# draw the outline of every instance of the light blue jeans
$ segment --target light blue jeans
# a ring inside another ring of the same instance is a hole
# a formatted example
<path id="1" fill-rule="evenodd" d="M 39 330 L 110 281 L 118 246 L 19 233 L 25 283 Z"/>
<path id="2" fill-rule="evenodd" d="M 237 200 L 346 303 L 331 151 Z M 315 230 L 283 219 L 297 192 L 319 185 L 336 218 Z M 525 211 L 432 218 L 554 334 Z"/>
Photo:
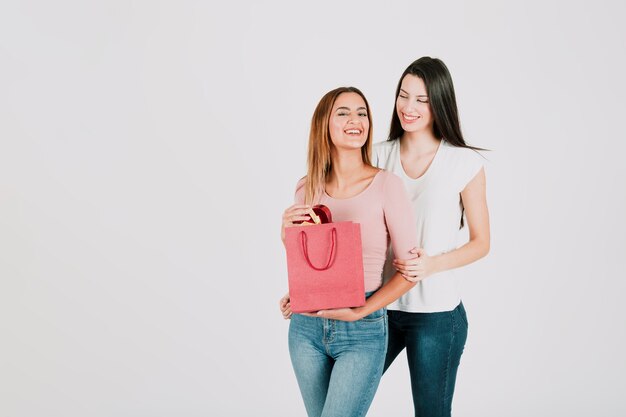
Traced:
<path id="1" fill-rule="evenodd" d="M 388 335 L 386 309 L 381 309 L 358 321 L 348 322 L 293 314 L 290 322 L 289 333 L 289 349 L 292 363 L 308 416 L 313 417 L 362 417 L 367 413 L 379 384 L 385 361 Z"/>

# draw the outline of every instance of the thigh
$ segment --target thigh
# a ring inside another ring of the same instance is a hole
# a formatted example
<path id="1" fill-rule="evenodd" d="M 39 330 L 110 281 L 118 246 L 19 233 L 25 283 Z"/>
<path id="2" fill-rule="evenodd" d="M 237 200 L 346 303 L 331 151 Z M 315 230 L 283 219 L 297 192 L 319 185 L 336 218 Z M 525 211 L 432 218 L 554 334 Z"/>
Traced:
<path id="1" fill-rule="evenodd" d="M 293 314 L 289 325 L 289 350 L 292 364 L 303 400 L 309 417 L 317 417 L 321 416 L 327 393 L 334 360 L 326 354 L 323 344 L 323 323 L 323 319 Z"/>
<path id="2" fill-rule="evenodd" d="M 387 319 L 384 311 L 380 311 L 354 323 L 337 323 L 337 338 L 332 350 L 335 361 L 332 372 L 322 417 L 362 417 L 367 413 L 379 384 L 384 364 L 387 345 Z"/>
<path id="3" fill-rule="evenodd" d="M 402 327 L 402 312 L 390 310 L 388 312 L 388 345 L 383 372 L 386 371 L 406 345 L 405 333 Z"/>
<path id="4" fill-rule="evenodd" d="M 407 336 L 407 353 L 409 364 L 415 412 L 419 417 L 442 416 L 449 416 L 451 412 L 451 405 L 457 371 L 467 334 L 467 323 L 460 311 L 462 304 L 454 310 L 446 312 L 430 313 L 415 313 L 414 322 L 410 332 Z"/>

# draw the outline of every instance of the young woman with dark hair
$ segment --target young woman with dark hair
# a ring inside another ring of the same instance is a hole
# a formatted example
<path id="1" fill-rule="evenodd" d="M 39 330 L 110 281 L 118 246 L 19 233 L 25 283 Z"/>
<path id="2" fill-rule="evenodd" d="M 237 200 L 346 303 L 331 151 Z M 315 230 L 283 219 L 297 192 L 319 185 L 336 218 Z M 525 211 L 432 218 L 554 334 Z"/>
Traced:
<path id="1" fill-rule="evenodd" d="M 461 133 L 454 89 L 450 74 L 444 63 L 436 58 L 422 57 L 408 66 L 399 80 L 388 140 L 374 145 L 371 163 L 399 176 L 410 197 L 413 217 L 418 221 L 412 232 L 418 243 L 411 251 L 414 257 L 402 260 L 390 247 L 383 273 L 385 283 L 400 275 L 416 285 L 394 301 L 389 298 L 388 310 L 389 334 L 384 370 L 388 368 L 400 352 L 406 348 L 410 372 L 415 415 L 421 417 L 450 417 L 457 371 L 467 336 L 468 322 L 460 294 L 458 268 L 476 261 L 488 254 L 490 243 L 489 217 L 486 199 L 486 183 L 483 158 L 477 151 L 482 149 L 467 145 Z M 320 311 L 317 316 L 329 319 L 344 320 L 351 315 L 343 309 Z M 459 232 L 465 225 L 465 217 L 469 231 L 469 241 L 459 247 Z M 287 294 L 279 303 L 284 318 L 291 318 Z"/>
<path id="2" fill-rule="evenodd" d="M 460 294 L 458 281 L 463 273 L 455 269 L 471 263 L 488 254 L 490 243 L 489 218 L 486 197 L 484 159 L 475 148 L 466 144 L 461 132 L 454 89 L 450 74 L 444 63 L 437 58 L 423 57 L 410 64 L 400 78 L 396 91 L 396 99 L 388 140 L 374 145 L 373 164 L 394 173 L 401 178 L 409 194 L 417 222 L 418 247 L 413 250 L 416 257 L 410 260 L 395 259 L 385 265 L 384 279 L 398 272 L 417 285 L 388 306 L 389 342 L 385 365 L 385 371 L 405 347 L 410 371 L 415 415 L 421 417 L 450 416 L 457 371 L 467 336 L 468 322 Z M 458 247 L 459 230 L 464 227 L 464 216 L 469 230 L 469 241 Z M 397 258 L 390 249 L 389 259 Z"/>

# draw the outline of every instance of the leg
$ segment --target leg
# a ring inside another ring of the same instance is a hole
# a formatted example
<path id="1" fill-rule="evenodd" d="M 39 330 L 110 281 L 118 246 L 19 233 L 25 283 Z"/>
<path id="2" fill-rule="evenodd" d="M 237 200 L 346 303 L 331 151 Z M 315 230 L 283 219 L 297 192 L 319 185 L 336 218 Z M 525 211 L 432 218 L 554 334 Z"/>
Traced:
<path id="1" fill-rule="evenodd" d="M 406 346 L 405 334 L 402 329 L 402 325 L 398 311 L 388 310 L 388 345 L 383 372 L 385 372 L 393 362 L 398 355 Z"/>
<path id="2" fill-rule="evenodd" d="M 291 320 L 289 330 L 289 351 L 293 367 L 307 413 L 309 417 L 320 417 L 326 400 L 327 392 L 334 360 L 325 353 L 323 342 L 323 319 L 293 314 Z"/>
<path id="3" fill-rule="evenodd" d="M 467 323 L 462 303 L 456 308 L 450 312 L 427 313 L 404 313 L 412 315 L 412 324 L 407 339 L 407 350 L 415 411 L 415 415 L 421 417 L 449 417 L 451 413 L 451 407 L 457 371 L 467 335 Z"/>
<path id="4" fill-rule="evenodd" d="M 380 310 L 365 318 L 354 323 L 336 322 L 336 337 L 331 346 L 331 351 L 335 360 L 322 417 L 363 417 L 367 413 L 379 384 L 382 374 L 387 344 L 387 320 L 384 310 Z"/>

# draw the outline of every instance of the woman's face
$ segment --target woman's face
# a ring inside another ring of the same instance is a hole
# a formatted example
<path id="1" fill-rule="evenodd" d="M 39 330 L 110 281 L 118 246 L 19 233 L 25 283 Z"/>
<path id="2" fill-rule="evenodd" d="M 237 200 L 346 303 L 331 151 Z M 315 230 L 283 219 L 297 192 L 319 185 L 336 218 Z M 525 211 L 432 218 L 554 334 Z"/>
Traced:
<path id="1" fill-rule="evenodd" d="M 334 146 L 341 149 L 359 149 L 366 143 L 369 130 L 369 122 L 366 104 L 362 97 L 356 93 L 349 92 L 340 94 L 335 101 L 330 117 L 329 124 L 329 128 L 331 140 Z"/>
<path id="2" fill-rule="evenodd" d="M 404 77 L 401 84 L 400 91 L 396 100 L 396 111 L 403 129 L 407 132 L 414 132 L 431 129 L 432 131 L 433 125 L 433 119 L 427 93 L 426 87 L 422 79 L 414 75 L 409 74 Z"/>

